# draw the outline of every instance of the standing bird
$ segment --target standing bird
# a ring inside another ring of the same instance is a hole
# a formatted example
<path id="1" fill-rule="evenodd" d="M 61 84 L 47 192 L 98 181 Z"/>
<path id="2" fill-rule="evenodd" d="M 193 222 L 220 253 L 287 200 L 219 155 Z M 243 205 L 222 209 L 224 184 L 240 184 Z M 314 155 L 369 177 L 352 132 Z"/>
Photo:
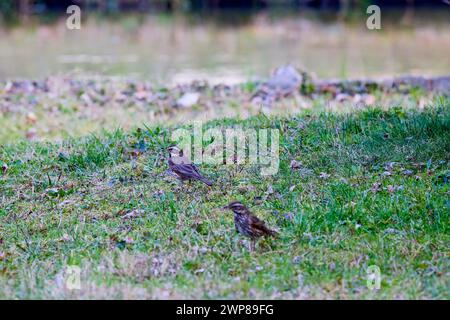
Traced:
<path id="1" fill-rule="evenodd" d="M 196 166 L 190 162 L 187 158 L 183 156 L 183 151 L 176 146 L 172 146 L 167 149 L 169 153 L 169 157 L 168 162 L 169 168 L 181 181 L 188 180 L 197 180 L 202 182 L 209 186 L 212 186 L 212 182 L 207 179 L 201 175 Z"/>
<path id="2" fill-rule="evenodd" d="M 255 241 L 258 237 L 267 236 L 276 236 L 277 232 L 268 228 L 263 221 L 258 218 L 254 215 L 241 203 L 237 201 L 233 201 L 222 209 L 231 209 L 234 213 L 234 219 L 236 230 L 239 233 L 247 237 L 251 238 L 251 249 L 253 250 L 255 245 Z"/>

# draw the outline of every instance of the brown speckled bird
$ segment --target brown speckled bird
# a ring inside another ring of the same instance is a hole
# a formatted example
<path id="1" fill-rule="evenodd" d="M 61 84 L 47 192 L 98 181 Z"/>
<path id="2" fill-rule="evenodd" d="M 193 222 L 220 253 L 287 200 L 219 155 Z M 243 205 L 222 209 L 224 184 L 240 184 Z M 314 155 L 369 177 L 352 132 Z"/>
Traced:
<path id="1" fill-rule="evenodd" d="M 241 203 L 237 201 L 233 201 L 223 208 L 232 210 L 234 214 L 234 219 L 236 230 L 239 233 L 251 239 L 251 248 L 253 251 L 255 244 L 255 240 L 260 237 L 265 236 L 276 236 L 277 232 L 268 228 L 263 221 L 258 218 L 254 215 Z"/>
<path id="2" fill-rule="evenodd" d="M 183 156 L 183 152 L 177 146 L 172 146 L 167 149 L 169 153 L 169 157 L 168 162 L 169 168 L 181 181 L 190 180 L 196 180 L 200 181 L 209 186 L 212 186 L 212 182 L 206 178 L 202 176 L 195 165 L 190 162 L 187 158 Z"/>

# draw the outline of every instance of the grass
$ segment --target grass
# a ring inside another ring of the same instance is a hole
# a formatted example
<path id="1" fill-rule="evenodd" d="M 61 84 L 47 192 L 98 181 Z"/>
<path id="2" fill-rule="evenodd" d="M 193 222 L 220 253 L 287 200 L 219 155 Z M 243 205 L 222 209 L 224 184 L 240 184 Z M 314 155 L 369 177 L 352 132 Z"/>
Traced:
<path id="1" fill-rule="evenodd" d="M 344 114 L 324 112 L 312 114 L 308 111 L 287 117 L 254 116 L 245 120 L 223 119 L 208 122 L 207 126 L 227 127 L 237 124 L 247 127 L 280 129 L 280 169 L 275 177 L 260 177 L 258 167 L 246 167 L 240 172 L 228 166 L 200 166 L 202 172 L 217 183 L 211 189 L 194 183 L 186 193 L 181 192 L 177 182 L 163 172 L 167 169 L 164 150 L 169 144 L 170 132 L 177 127 L 161 126 L 137 130 L 104 132 L 79 139 L 69 138 L 59 142 L 20 142 L 0 147 L 0 161 L 8 164 L 9 169 L 0 179 L 0 299 L 22 298 L 243 298 L 448 299 L 449 277 L 449 218 L 450 104 L 448 98 L 442 98 L 420 111 L 393 108 L 386 110 L 375 108 Z M 270 226 L 280 231 L 279 239 L 260 240 L 254 253 L 247 251 L 248 241 L 235 233 L 232 214 L 218 209 L 233 199 L 243 201 Z M 80 290 L 67 290 L 63 276 L 67 265 L 79 265 L 82 272 Z M 380 290 L 372 291 L 366 287 L 366 268 L 372 265 L 380 266 L 382 278 Z M 300 163 L 291 170 L 292 159 Z"/>
<path id="2" fill-rule="evenodd" d="M 102 129 L 111 130 L 120 127 L 127 131 L 138 125 L 147 123 L 172 126 L 185 123 L 186 119 L 203 121 L 212 119 L 235 118 L 242 119 L 260 114 L 261 110 L 266 114 L 273 116 L 285 116 L 289 114 L 297 114 L 300 110 L 307 109 L 312 113 L 325 112 L 343 113 L 367 106 L 380 106 L 384 107 L 401 106 L 405 109 L 417 109 L 433 102 L 435 94 L 425 92 L 412 88 L 404 93 L 388 93 L 377 90 L 369 94 L 341 95 L 339 99 L 330 95 L 316 95 L 312 96 L 295 94 L 291 97 L 275 102 L 271 108 L 263 108 L 257 103 L 250 103 L 256 86 L 255 82 L 249 81 L 241 85 L 229 88 L 208 86 L 200 90 L 194 86 L 179 88 L 162 87 L 158 89 L 136 89 L 143 86 L 141 82 L 129 83 L 123 80 L 80 80 L 54 76 L 47 81 L 48 91 L 36 90 L 30 92 L 23 89 L 18 92 L 5 90 L 9 82 L 0 82 L 0 144 L 12 143 L 18 140 L 26 138 L 30 140 L 66 140 L 72 137 L 81 137 Z M 183 108 L 173 107 L 179 97 L 188 91 L 200 91 L 200 101 L 191 107 Z M 307 94 L 313 89 L 305 85 L 300 91 Z M 145 99 L 141 96 L 145 92 Z"/>

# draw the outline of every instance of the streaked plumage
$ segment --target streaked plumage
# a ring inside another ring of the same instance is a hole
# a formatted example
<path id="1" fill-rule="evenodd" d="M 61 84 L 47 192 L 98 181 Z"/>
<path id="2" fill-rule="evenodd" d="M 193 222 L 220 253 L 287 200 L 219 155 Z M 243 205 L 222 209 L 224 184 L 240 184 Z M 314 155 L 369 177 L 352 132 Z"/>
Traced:
<path id="1" fill-rule="evenodd" d="M 254 246 L 254 242 L 258 237 L 267 236 L 276 236 L 277 232 L 268 228 L 265 224 L 265 222 L 261 220 L 250 212 L 243 204 L 237 201 L 233 201 L 228 205 L 223 208 L 233 210 L 234 215 L 234 219 L 236 230 L 239 233 L 247 237 L 251 238 L 252 242 L 252 246 Z"/>
<path id="2" fill-rule="evenodd" d="M 167 148 L 169 153 L 169 157 L 168 162 L 169 168 L 172 172 L 176 174 L 181 181 L 190 180 L 197 180 L 202 182 L 209 186 L 213 183 L 206 178 L 202 176 L 195 165 L 191 163 L 188 159 L 183 156 L 182 150 L 174 146 Z"/>

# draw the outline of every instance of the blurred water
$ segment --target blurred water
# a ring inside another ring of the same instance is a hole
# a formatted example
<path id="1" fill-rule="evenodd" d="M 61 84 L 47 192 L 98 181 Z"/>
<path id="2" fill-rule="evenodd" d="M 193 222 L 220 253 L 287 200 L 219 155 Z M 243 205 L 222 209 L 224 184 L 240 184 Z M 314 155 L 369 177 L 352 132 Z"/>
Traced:
<path id="1" fill-rule="evenodd" d="M 366 28 L 366 15 L 349 13 L 345 14 L 315 11 L 295 12 L 264 12 L 244 14 L 233 11 L 211 15 L 141 15 L 131 14 L 106 17 L 91 14 L 83 17 L 82 30 L 67 30 L 64 16 L 50 22 L 38 16 L 16 26 L 0 25 L 0 79 L 23 78 L 42 78 L 49 75 L 70 73 L 79 76 L 104 76 L 135 77 L 164 83 L 187 82 L 196 79 L 205 79 L 214 82 L 232 83 L 245 81 L 253 77 L 266 76 L 273 68 L 288 62 L 307 69 L 322 78 L 375 77 L 408 74 L 441 75 L 450 73 L 450 10 L 382 11 L 382 31 L 371 31 Z"/>

